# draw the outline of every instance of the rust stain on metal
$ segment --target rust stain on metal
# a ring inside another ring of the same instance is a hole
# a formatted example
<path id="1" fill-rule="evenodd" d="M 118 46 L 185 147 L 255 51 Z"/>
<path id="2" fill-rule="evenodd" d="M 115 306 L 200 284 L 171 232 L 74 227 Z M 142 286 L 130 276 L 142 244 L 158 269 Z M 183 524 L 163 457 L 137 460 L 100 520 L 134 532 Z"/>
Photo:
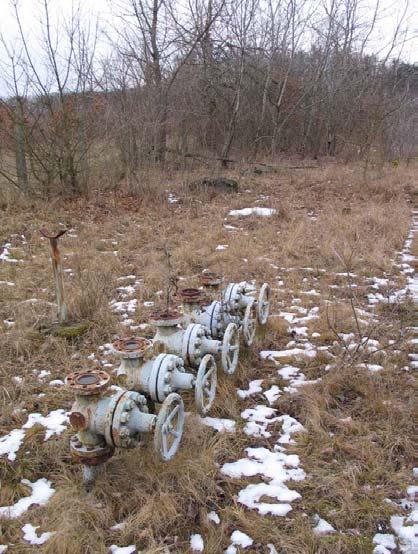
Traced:
<path id="1" fill-rule="evenodd" d="M 87 422 L 85 417 L 82 413 L 78 412 L 72 412 L 69 417 L 69 420 L 71 425 L 75 430 L 80 431 L 86 429 L 87 425 Z"/>
<path id="2" fill-rule="evenodd" d="M 67 307 L 65 301 L 63 278 L 63 272 L 60 253 L 58 246 L 58 239 L 66 233 L 67 229 L 59 231 L 58 233 L 52 233 L 45 228 L 41 228 L 40 231 L 41 235 L 50 241 L 51 251 L 51 258 L 54 278 L 56 287 L 56 291 L 59 321 L 63 323 L 67 322 L 68 316 Z"/>
<path id="3" fill-rule="evenodd" d="M 108 385 L 110 380 L 110 376 L 107 372 L 100 370 L 89 370 L 87 371 L 77 371 L 70 374 L 66 377 L 65 382 L 68 388 L 78 394 L 84 395 L 95 394 L 103 391 Z"/>
<path id="4" fill-rule="evenodd" d="M 195 288 L 186 288 L 188 289 L 183 289 L 179 291 L 178 295 L 182 302 L 187 304 L 190 303 L 195 303 L 204 304 L 210 301 L 205 292 L 199 289 Z"/>
<path id="5" fill-rule="evenodd" d="M 202 285 L 207 286 L 214 286 L 212 287 L 218 286 L 222 283 L 223 279 L 222 275 L 219 273 L 214 272 L 210 271 L 203 271 L 199 276 L 199 281 Z"/>
<path id="6" fill-rule="evenodd" d="M 147 350 L 152 347 L 152 341 L 148 339 L 141 337 L 127 337 L 129 338 L 120 339 L 114 342 L 113 345 L 114 349 L 122 353 L 141 353 Z"/>
<path id="7" fill-rule="evenodd" d="M 150 321 L 169 320 L 175 320 L 181 317 L 181 315 L 179 311 L 175 310 L 162 310 L 160 311 L 155 311 L 151 313 L 149 317 Z"/>

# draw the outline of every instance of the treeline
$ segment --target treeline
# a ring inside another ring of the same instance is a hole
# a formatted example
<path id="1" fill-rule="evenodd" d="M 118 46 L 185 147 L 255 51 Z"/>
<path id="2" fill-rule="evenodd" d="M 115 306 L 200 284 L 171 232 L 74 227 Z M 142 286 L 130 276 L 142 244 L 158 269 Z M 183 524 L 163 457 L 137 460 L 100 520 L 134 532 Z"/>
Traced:
<path id="1" fill-rule="evenodd" d="M 418 68 L 393 58 L 405 38 L 401 21 L 379 54 L 371 54 L 371 38 L 380 16 L 377 8 L 365 21 L 362 0 L 329 0 L 321 4 L 300 0 L 190 0 L 185 6 L 170 0 L 123 0 L 115 7 L 114 26 L 106 29 L 107 55 L 96 45 L 103 43 L 103 32 L 77 12 L 64 25 L 53 21 L 48 0 L 43 0 L 41 45 L 34 50 L 23 27 L 17 4 L 13 4 L 20 37 L 12 45 L 3 40 L 4 63 L 0 71 L 9 91 L 0 104 L 0 179 L 24 191 L 80 193 L 90 181 L 111 170 L 113 179 L 131 178 L 150 167 L 180 164 L 185 160 L 213 159 L 225 167 L 233 160 L 269 160 L 275 163 L 288 156 L 312 157 L 327 156 L 362 160 L 402 158 L 415 155 L 418 88 Z"/>

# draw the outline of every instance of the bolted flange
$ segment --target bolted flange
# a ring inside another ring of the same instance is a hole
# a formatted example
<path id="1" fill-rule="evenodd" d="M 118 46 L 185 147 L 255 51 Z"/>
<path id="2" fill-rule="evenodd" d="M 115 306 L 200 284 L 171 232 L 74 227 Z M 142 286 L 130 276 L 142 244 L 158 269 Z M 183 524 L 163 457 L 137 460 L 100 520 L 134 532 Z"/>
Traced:
<path id="1" fill-rule="evenodd" d="M 127 337 L 129 338 L 119 339 L 113 343 L 113 347 L 116 352 L 123 357 L 133 359 L 143 357 L 148 350 L 152 348 L 152 341 L 142 337 Z"/>
<path id="2" fill-rule="evenodd" d="M 110 375 L 106 372 L 102 370 L 95 370 L 82 371 L 78 371 L 71 373 L 66 377 L 65 381 L 66 387 L 77 395 L 86 396 L 98 394 L 102 392 L 108 387 L 110 379 Z"/>
<path id="3" fill-rule="evenodd" d="M 209 287 L 214 287 L 212 288 L 218 287 L 222 284 L 223 280 L 223 276 L 221 274 L 207 270 L 204 270 L 199 276 L 199 281 L 202 286 Z"/>
<path id="4" fill-rule="evenodd" d="M 114 453 L 114 448 L 104 443 L 105 442 L 95 445 L 87 445 L 82 443 L 76 434 L 70 438 L 70 451 L 73 458 L 77 463 L 90 466 L 96 466 L 105 463 Z"/>
<path id="5" fill-rule="evenodd" d="M 207 296 L 205 292 L 199 289 L 195 288 L 187 288 L 179 291 L 178 294 L 179 299 L 181 300 L 183 304 L 192 304 L 207 305 L 210 301 L 209 297 Z"/>
<path id="6" fill-rule="evenodd" d="M 176 310 L 163 310 L 161 311 L 156 311 L 151 313 L 150 318 L 150 323 L 158 327 L 172 326 L 176 326 L 180 324 L 182 320 L 182 316 L 180 312 Z"/>

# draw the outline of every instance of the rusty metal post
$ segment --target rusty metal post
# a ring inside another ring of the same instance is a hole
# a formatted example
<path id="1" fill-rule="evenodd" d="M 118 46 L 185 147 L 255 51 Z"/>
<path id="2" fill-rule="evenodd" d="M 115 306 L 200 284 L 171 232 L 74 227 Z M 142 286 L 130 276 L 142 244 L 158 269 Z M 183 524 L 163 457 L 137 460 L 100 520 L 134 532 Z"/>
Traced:
<path id="1" fill-rule="evenodd" d="M 49 239 L 51 247 L 51 259 L 56 289 L 56 294 L 58 310 L 58 318 L 60 323 L 66 323 L 68 319 L 68 315 L 67 306 L 65 301 L 63 277 L 63 270 L 61 260 L 60 252 L 58 248 L 58 239 L 68 231 L 66 230 L 59 231 L 56 235 L 49 232 L 46 228 L 41 228 L 40 232 L 43 237 Z"/>

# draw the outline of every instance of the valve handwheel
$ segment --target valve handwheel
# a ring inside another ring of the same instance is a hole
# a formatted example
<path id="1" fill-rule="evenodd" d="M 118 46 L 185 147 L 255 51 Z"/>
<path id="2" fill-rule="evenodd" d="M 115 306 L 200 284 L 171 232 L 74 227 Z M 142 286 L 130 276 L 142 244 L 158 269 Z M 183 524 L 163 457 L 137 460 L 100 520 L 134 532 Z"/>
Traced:
<path id="1" fill-rule="evenodd" d="M 257 316 L 258 320 L 261 325 L 265 325 L 268 319 L 270 308 L 270 287 L 268 283 L 264 283 L 261 288 L 259 293 L 257 305 Z"/>
<path id="2" fill-rule="evenodd" d="M 203 358 L 200 364 L 196 379 L 195 388 L 195 399 L 198 410 L 201 415 L 206 415 L 209 411 L 214 401 L 216 395 L 217 379 L 217 366 L 214 357 L 210 354 L 206 354 Z"/>
<path id="3" fill-rule="evenodd" d="M 237 325 L 233 323 L 229 323 L 226 328 L 223 340 L 222 347 L 222 352 L 221 356 L 222 364 L 223 371 L 227 374 L 231 375 L 235 372 L 237 367 L 239 354 L 239 329 Z"/>
<path id="4" fill-rule="evenodd" d="M 177 451 L 182 437 L 185 416 L 184 409 L 184 405 L 181 396 L 176 393 L 170 393 L 163 403 L 157 418 L 154 437 L 154 448 L 165 462 L 173 458 Z"/>
<path id="5" fill-rule="evenodd" d="M 247 346 L 251 346 L 253 342 L 256 330 L 257 316 L 256 306 L 255 299 L 252 297 L 250 301 L 247 305 L 245 312 L 244 318 L 242 324 L 244 342 Z"/>

